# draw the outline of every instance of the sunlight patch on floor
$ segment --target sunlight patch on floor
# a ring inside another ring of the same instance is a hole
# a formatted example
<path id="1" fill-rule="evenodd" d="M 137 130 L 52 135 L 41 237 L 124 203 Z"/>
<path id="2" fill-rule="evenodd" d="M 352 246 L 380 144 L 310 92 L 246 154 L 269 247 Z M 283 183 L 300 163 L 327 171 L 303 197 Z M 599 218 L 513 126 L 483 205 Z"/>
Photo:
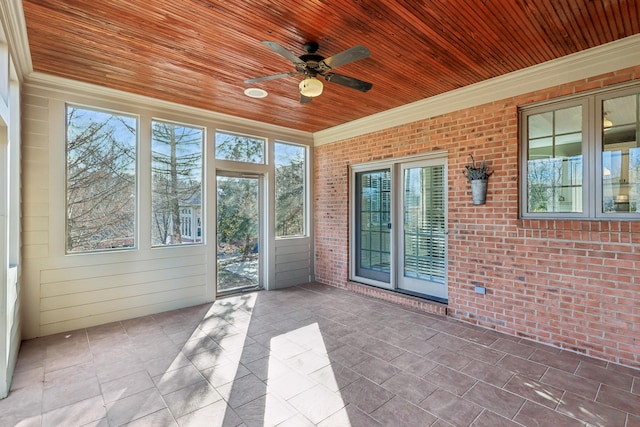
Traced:
<path id="1" fill-rule="evenodd" d="M 274 369 L 274 376 L 266 379 L 271 391 L 277 393 L 286 398 L 288 403 L 313 423 L 317 424 L 331 416 L 340 416 L 339 426 L 351 427 L 347 412 L 343 410 L 346 405 L 340 395 L 338 382 L 331 369 L 331 365 L 318 323 L 314 323 L 277 336 L 271 339 L 270 344 L 271 355 L 269 365 L 269 374 Z M 272 408 L 267 399 L 265 410 L 265 420 L 279 416 L 275 413 L 280 408 Z M 315 383 L 308 379 L 308 375 L 322 370 L 322 383 Z M 281 376 L 280 359 L 290 368 L 291 373 Z"/>

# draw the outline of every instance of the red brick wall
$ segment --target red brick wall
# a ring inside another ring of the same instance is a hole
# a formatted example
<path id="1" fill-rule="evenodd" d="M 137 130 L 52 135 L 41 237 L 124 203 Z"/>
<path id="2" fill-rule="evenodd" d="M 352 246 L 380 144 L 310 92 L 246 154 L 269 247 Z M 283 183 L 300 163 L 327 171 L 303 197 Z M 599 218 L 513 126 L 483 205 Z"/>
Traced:
<path id="1" fill-rule="evenodd" d="M 315 148 L 315 222 L 316 278 L 319 282 L 345 288 L 348 282 L 349 242 L 348 191 L 349 165 L 440 150 L 448 150 L 449 256 L 449 314 L 461 320 L 626 365 L 640 367 L 640 222 L 616 221 L 554 221 L 522 220 L 518 218 L 518 106 L 640 78 L 640 67 L 629 69 L 384 130 Z M 490 178 L 486 205 L 472 206 L 469 185 L 462 173 L 470 153 L 480 160 L 486 159 L 496 173 Z M 474 294 L 474 285 L 486 286 L 487 295 Z"/>

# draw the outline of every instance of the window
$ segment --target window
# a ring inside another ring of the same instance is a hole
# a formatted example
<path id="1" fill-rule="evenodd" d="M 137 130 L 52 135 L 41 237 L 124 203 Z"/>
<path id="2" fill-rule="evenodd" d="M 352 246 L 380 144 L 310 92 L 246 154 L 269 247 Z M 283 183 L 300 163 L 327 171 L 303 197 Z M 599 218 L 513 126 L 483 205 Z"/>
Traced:
<path id="1" fill-rule="evenodd" d="M 216 132 L 215 139 L 215 158 L 221 160 L 230 160 L 234 161 L 258 164 L 265 164 L 265 150 L 266 140 L 262 138 L 223 132 Z"/>
<path id="2" fill-rule="evenodd" d="M 152 246 L 202 243 L 201 215 L 202 211 L 202 169 L 204 130 L 201 128 L 158 121 L 152 121 L 152 139 L 151 143 L 152 159 Z"/>
<path id="3" fill-rule="evenodd" d="M 587 95 L 551 104 L 521 109 L 521 177 L 521 211 L 523 217 L 538 218 L 601 218 L 640 219 L 640 148 L 637 137 L 640 124 L 640 88 L 636 87 L 591 93 Z"/>
<path id="4" fill-rule="evenodd" d="M 138 120 L 134 117 L 110 112 L 67 106 L 66 111 L 66 192 L 67 204 L 66 227 L 66 253 L 75 253 L 122 248 L 130 248 L 135 246 L 136 192 L 136 156 Z"/>
<path id="5" fill-rule="evenodd" d="M 301 236 L 305 234 L 305 202 L 306 194 L 305 190 L 306 174 L 306 147 L 276 141 L 274 145 L 275 167 L 275 207 L 276 237 L 284 237 Z"/>
<path id="6" fill-rule="evenodd" d="M 582 212 L 582 200 L 581 196 L 582 184 L 582 106 L 578 105 L 547 112 L 528 115 L 528 149 L 527 154 L 528 212 Z"/>
<path id="7" fill-rule="evenodd" d="M 640 122 L 640 93 L 602 100 L 603 127 L 602 146 L 602 213 L 640 213 L 640 145 L 638 141 Z"/>

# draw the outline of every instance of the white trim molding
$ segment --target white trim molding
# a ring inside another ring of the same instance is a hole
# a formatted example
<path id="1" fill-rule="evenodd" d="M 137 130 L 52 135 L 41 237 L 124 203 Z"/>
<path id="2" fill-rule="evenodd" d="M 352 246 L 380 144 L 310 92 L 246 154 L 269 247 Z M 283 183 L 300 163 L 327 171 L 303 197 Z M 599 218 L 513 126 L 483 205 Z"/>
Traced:
<path id="1" fill-rule="evenodd" d="M 23 8 L 21 0 L 4 0 L 0 2 L 0 33 L 3 27 L 11 57 L 12 57 L 18 80 L 22 82 L 24 77 L 32 72 L 33 69 L 31 59 Z M 3 37 L 0 35 L 0 43 Z"/>
<path id="2" fill-rule="evenodd" d="M 640 33 L 626 38 L 569 55 L 461 88 L 372 115 L 314 133 L 314 145 L 319 146 L 332 143 L 389 128 L 468 108 L 591 77 L 635 66 L 640 65 Z"/>
<path id="3" fill-rule="evenodd" d="M 44 73 L 34 72 L 25 79 L 24 84 L 26 88 L 43 90 L 53 96 L 71 93 L 75 96 L 86 97 L 88 101 L 93 104 L 98 100 L 107 103 L 121 104 L 122 100 L 126 99 L 127 104 L 133 108 L 143 109 L 152 108 L 157 112 L 169 112 L 174 113 L 179 110 L 180 114 L 201 120 L 215 123 L 216 128 L 255 134 L 282 140 L 289 140 L 311 145 L 313 137 L 312 133 L 252 120 L 176 103 L 157 99 L 88 83 L 63 78 Z"/>

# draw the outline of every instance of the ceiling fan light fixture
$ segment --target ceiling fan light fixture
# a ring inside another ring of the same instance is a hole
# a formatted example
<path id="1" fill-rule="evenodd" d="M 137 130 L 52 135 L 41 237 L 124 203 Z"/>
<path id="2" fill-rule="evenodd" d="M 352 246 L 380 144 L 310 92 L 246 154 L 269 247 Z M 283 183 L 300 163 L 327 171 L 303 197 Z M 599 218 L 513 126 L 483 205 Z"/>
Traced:
<path id="1" fill-rule="evenodd" d="M 306 97 L 317 97 L 322 93 L 323 89 L 323 85 L 321 81 L 314 77 L 307 77 L 299 83 L 300 94 Z"/>

